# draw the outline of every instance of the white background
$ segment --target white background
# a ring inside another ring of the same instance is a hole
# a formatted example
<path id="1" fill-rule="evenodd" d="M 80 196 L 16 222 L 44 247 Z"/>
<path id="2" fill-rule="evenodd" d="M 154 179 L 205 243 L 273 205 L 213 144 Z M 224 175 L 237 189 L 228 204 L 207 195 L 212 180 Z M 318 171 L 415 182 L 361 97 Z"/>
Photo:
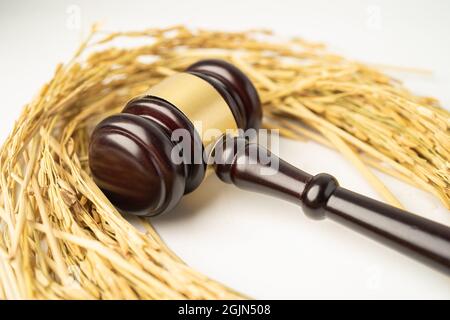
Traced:
<path id="1" fill-rule="evenodd" d="M 160 27 L 181 23 L 189 26 L 233 30 L 259 27 L 273 29 L 280 35 L 293 35 L 328 43 L 333 51 L 365 62 L 424 68 L 434 72 L 428 76 L 395 73 L 416 93 L 437 96 L 445 107 L 450 105 L 450 1 L 273 1 L 120 1 L 75 1 L 0 1 L 0 141 L 5 138 L 24 104 L 30 100 L 44 82 L 50 79 L 57 63 L 68 60 L 92 22 L 101 21 L 105 29 L 116 30 Z M 299 207 L 264 196 L 238 190 L 211 177 L 194 193 L 186 197 L 173 213 L 153 220 L 158 231 L 171 248 L 189 264 L 203 273 L 255 298 L 450 298 L 450 279 L 437 272 L 332 222 L 314 222 L 305 217 Z M 310 173 L 329 172 L 338 178 L 343 186 L 373 197 L 379 197 L 350 164 L 340 155 L 314 143 L 281 140 L 279 152 L 282 157 Z M 450 226 L 450 213 L 432 196 L 380 174 L 382 179 L 409 210 Z"/>

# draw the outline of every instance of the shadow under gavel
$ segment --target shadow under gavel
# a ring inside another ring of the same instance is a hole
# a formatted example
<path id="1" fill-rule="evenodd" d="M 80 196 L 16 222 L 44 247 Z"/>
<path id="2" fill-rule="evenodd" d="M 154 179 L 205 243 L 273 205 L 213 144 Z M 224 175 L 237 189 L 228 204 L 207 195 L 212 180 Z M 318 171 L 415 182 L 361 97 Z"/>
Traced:
<path id="1" fill-rule="evenodd" d="M 245 138 L 226 135 L 227 130 L 242 130 L 259 129 L 262 117 L 262 109 L 256 89 L 246 75 L 233 65 L 220 60 L 203 60 L 192 65 L 184 72 L 170 76 L 144 94 L 131 100 L 120 114 L 110 116 L 97 125 L 92 134 L 89 150 L 89 164 L 95 181 L 111 202 L 122 212 L 145 216 L 153 216 L 168 212 L 177 205 L 183 195 L 193 191 L 199 186 L 205 177 L 208 167 L 212 167 L 221 180 L 243 189 L 265 193 L 298 204 L 306 215 L 316 220 L 327 218 L 345 225 L 450 275 L 450 228 L 419 216 L 364 196 L 341 187 L 333 176 L 323 173 L 313 176 L 283 161 L 256 143 L 251 143 Z M 277 162 L 277 168 L 272 174 L 262 175 L 261 170 L 270 168 L 272 163 L 263 162 L 258 157 L 265 153 L 271 160 Z M 224 133 L 219 140 L 200 134 L 208 128 Z M 204 159 L 193 159 L 194 155 L 204 154 L 207 149 L 214 161 L 208 165 Z M 174 139 L 174 133 L 184 132 L 182 144 L 179 138 Z M 189 148 L 180 149 L 181 144 Z M 174 155 L 178 156 L 175 162 Z"/>

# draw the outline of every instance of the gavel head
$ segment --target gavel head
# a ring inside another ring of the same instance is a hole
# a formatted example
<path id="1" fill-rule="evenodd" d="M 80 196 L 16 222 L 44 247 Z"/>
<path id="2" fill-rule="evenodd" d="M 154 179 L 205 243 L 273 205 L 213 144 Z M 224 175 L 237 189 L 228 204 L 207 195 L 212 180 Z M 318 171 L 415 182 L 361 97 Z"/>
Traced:
<path id="1" fill-rule="evenodd" d="M 202 60 L 190 66 L 185 72 L 172 75 L 150 89 L 147 93 L 128 102 L 122 113 L 108 117 L 98 124 L 92 134 L 89 149 L 89 165 L 95 181 L 107 197 L 120 211 L 137 215 L 154 216 L 170 210 L 178 203 L 183 195 L 196 189 L 205 177 L 206 164 L 202 156 L 205 147 L 228 129 L 258 129 L 261 123 L 262 111 L 257 91 L 247 76 L 234 66 L 222 60 Z"/>

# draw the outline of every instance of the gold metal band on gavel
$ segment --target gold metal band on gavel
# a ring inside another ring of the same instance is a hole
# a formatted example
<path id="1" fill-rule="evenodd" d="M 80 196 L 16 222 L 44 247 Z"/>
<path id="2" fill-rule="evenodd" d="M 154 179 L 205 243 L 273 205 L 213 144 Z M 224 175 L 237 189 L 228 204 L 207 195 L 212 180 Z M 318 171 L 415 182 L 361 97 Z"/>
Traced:
<path id="1" fill-rule="evenodd" d="M 195 128 L 200 135 L 203 143 L 205 147 L 214 142 L 222 134 L 231 129 L 235 132 L 238 128 L 235 119 L 228 105 L 219 92 L 208 82 L 194 75 L 187 73 L 177 73 L 165 79 L 148 90 L 146 94 L 164 99 L 176 107 L 187 116 L 188 119 L 193 123 Z"/>

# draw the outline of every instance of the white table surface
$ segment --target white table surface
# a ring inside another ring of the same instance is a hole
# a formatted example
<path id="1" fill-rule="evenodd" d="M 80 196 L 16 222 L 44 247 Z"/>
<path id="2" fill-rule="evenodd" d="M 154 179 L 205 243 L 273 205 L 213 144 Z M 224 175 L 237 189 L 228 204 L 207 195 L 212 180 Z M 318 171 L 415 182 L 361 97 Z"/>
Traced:
<path id="1" fill-rule="evenodd" d="M 364 62 L 424 68 L 434 72 L 428 76 L 395 73 L 411 90 L 439 98 L 444 106 L 450 106 L 450 1 L 316 1 L 173 1 L 72 1 L 0 1 L 0 141 L 6 137 L 22 107 L 52 75 L 56 64 L 69 58 L 93 21 L 102 21 L 107 30 L 139 29 L 149 27 L 159 27 L 182 23 L 188 26 L 232 30 L 260 27 L 274 29 L 279 35 L 298 35 L 310 40 L 327 42 L 333 51 Z M 152 220 L 161 236 L 176 253 L 190 265 L 207 275 L 255 298 L 450 298 L 450 279 L 439 273 L 339 225 L 328 221 L 319 222 L 308 220 L 299 208 L 272 198 L 239 190 L 210 177 L 198 190 L 186 197 L 173 213 Z M 288 161 L 311 173 L 328 172 L 334 174 L 345 187 L 379 199 L 377 194 L 341 155 L 315 143 L 281 140 L 278 153 Z M 433 196 L 379 173 L 381 178 L 408 209 L 450 226 L 450 213 Z"/>

